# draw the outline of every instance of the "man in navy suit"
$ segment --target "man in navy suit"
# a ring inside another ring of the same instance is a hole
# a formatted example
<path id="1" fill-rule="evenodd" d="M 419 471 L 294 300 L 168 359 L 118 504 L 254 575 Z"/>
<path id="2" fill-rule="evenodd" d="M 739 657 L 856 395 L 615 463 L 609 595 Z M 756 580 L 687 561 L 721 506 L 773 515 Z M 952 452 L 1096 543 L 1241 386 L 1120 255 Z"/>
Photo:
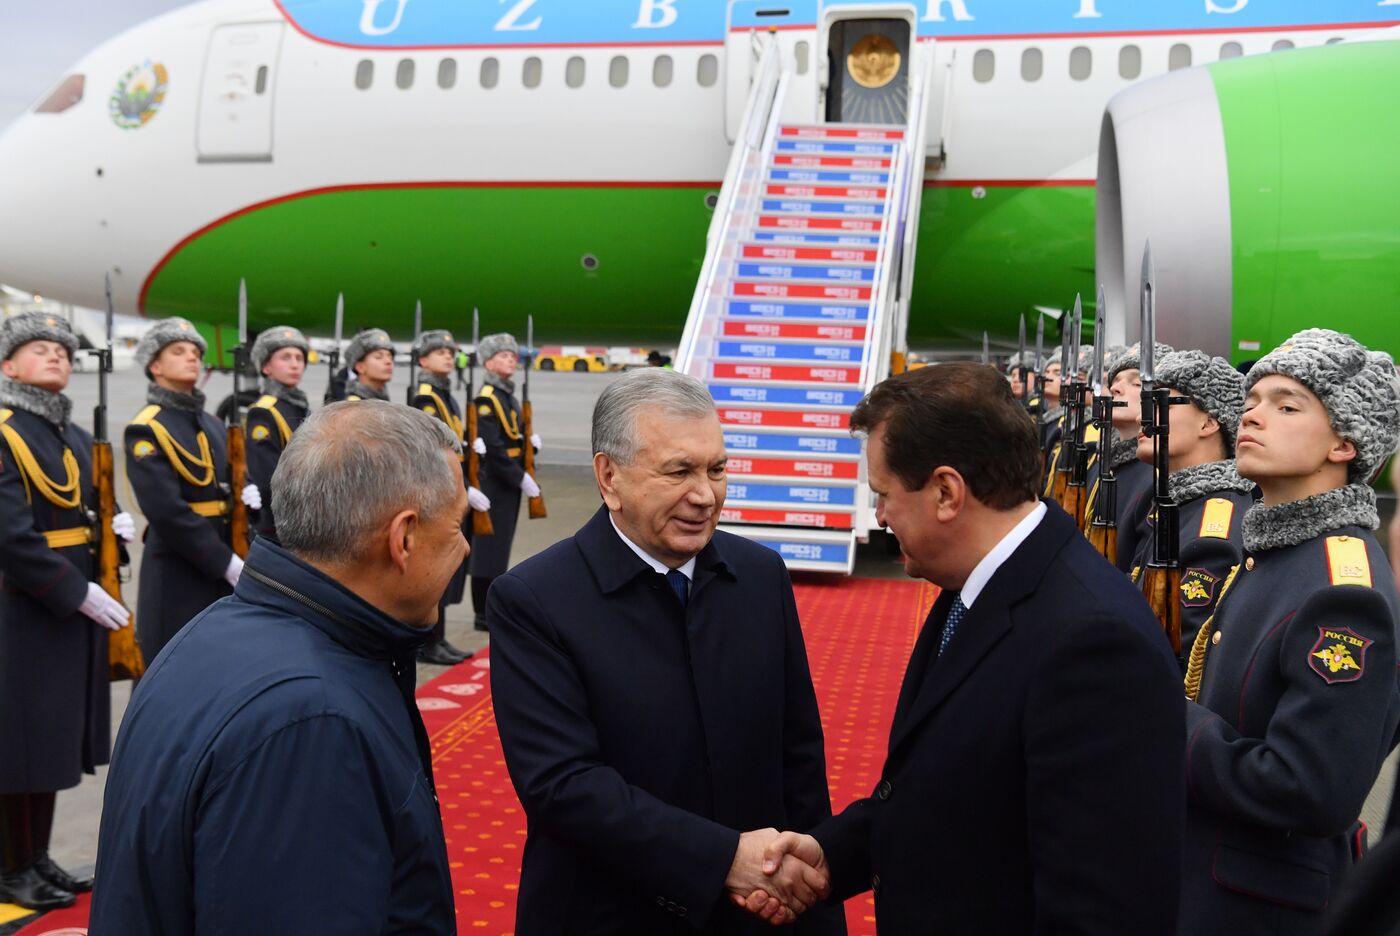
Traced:
<path id="1" fill-rule="evenodd" d="M 769 847 L 769 861 L 793 855 L 830 874 L 832 895 L 840 900 L 873 889 L 880 933 L 999 934 L 1174 934 L 1177 909 L 1183 813 L 1183 704 L 1179 670 L 1170 647 L 1140 594 L 1090 547 L 1070 517 L 1037 499 L 1038 441 L 1003 379 L 985 365 L 943 364 L 888 379 L 856 408 L 851 426 L 868 435 L 869 480 L 878 500 L 878 517 L 899 539 L 907 572 L 943 589 L 916 643 L 899 697 L 882 778 L 870 797 L 856 802 L 808 836 L 785 834 Z M 763 913 L 766 903 L 756 894 L 749 907 Z"/>
<path id="2" fill-rule="evenodd" d="M 821 725 L 789 576 L 777 552 L 715 529 L 726 493 L 725 444 L 713 401 L 703 383 L 674 371 L 648 368 L 627 374 L 602 392 L 593 415 L 594 468 L 604 505 L 579 532 L 495 579 L 487 599 L 493 698 L 506 764 L 529 821 L 515 927 L 518 935 L 618 933 L 746 933 L 767 929 L 740 908 L 758 887 L 779 896 L 785 920 L 815 900 L 819 881 L 792 860 L 773 878 L 761 872 L 764 849 L 781 828 L 809 829 L 830 817 Z M 804 933 L 845 934 L 841 907 L 815 907 L 797 922 Z"/>

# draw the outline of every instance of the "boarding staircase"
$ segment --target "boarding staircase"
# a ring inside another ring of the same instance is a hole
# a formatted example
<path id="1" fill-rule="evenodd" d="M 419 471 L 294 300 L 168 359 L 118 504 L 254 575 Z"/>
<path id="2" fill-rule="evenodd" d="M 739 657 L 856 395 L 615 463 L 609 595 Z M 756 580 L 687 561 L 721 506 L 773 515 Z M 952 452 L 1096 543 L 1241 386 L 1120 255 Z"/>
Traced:
<path id="1" fill-rule="evenodd" d="M 788 80 L 775 45 L 761 56 L 710 231 L 706 257 L 677 357 L 677 368 L 704 381 L 715 399 L 725 435 L 730 483 L 720 527 L 778 550 L 790 569 L 851 573 L 857 545 L 877 526 L 859 440 L 849 435 L 850 413 L 858 401 L 902 362 L 924 162 L 926 68 L 911 68 L 908 127 L 838 123 L 798 125 L 781 118 Z"/>

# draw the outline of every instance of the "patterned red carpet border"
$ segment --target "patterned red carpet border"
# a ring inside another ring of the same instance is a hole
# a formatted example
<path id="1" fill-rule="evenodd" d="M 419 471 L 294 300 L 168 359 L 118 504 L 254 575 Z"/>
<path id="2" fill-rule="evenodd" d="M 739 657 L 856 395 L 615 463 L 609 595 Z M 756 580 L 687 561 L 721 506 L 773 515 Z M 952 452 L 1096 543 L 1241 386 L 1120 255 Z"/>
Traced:
<path id="1" fill-rule="evenodd" d="M 934 587 L 914 582 L 800 577 L 795 589 L 825 733 L 832 802 L 835 810 L 868 793 L 878 781 L 903 670 L 920 627 L 937 594 Z M 419 706 L 432 741 L 435 776 L 441 801 L 461 933 L 506 936 L 512 934 L 526 819 L 510 784 L 494 722 L 489 685 L 489 655 L 483 654 L 444 673 L 418 691 Z M 79 936 L 86 933 L 87 899 L 69 910 L 53 913 L 21 930 L 18 936 Z M 872 936 L 875 932 L 873 901 L 868 894 L 847 902 L 850 936 Z"/>

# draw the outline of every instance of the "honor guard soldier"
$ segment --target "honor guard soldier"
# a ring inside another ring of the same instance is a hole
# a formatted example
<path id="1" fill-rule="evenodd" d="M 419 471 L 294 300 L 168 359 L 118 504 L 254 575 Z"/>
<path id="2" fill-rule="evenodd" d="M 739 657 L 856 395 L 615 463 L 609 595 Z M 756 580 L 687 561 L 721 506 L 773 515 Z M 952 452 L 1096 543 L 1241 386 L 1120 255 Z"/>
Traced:
<path id="1" fill-rule="evenodd" d="M 1019 351 L 1011 355 L 1006 366 L 1005 372 L 1008 378 L 1013 396 L 1019 401 L 1024 400 L 1027 406 L 1031 406 L 1033 393 L 1027 389 L 1021 378 L 1022 374 L 1021 370 L 1023 360 L 1026 360 L 1027 377 L 1031 377 L 1034 371 L 1033 363 L 1023 356 Z"/>
<path id="2" fill-rule="evenodd" d="M 1112 421 L 1118 437 L 1112 442 L 1107 455 L 1116 479 L 1116 503 L 1117 549 L 1115 566 L 1126 574 L 1131 572 L 1138 547 L 1139 523 L 1150 507 L 1153 477 L 1152 466 L 1138 460 L 1137 441 L 1141 431 L 1141 413 L 1140 344 L 1134 344 L 1110 361 L 1107 370 L 1110 393 L 1115 404 L 1112 410 Z M 1087 516 L 1091 516 L 1098 493 L 1099 466 L 1095 466 L 1088 479 Z M 1155 359 L 1160 360 L 1175 349 L 1160 342 L 1154 344 Z"/>
<path id="3" fill-rule="evenodd" d="M 1396 633 L 1400 615 L 1391 569 L 1372 532 L 1379 524 L 1375 492 L 1368 483 L 1394 449 L 1400 433 L 1400 387 L 1389 355 L 1369 351 L 1348 335 L 1311 328 L 1295 335 L 1257 362 L 1247 377 L 1248 393 L 1238 439 L 1237 470 L 1260 487 L 1262 498 L 1243 519 L 1244 561 L 1227 579 L 1214 616 L 1197 634 L 1188 666 L 1186 772 L 1188 799 L 1180 933 L 1290 936 L 1324 933 L 1322 912 L 1365 847 L 1366 831 L 1357 817 L 1395 740 L 1400 708 L 1396 679 Z"/>
<path id="4" fill-rule="evenodd" d="M 1039 430 L 1039 442 L 1046 466 L 1045 475 L 1051 475 L 1052 465 L 1050 454 L 1059 440 L 1064 411 L 1060 401 L 1062 387 L 1061 380 L 1062 363 L 1058 356 L 1052 355 L 1054 359 L 1044 361 L 1041 369 L 1042 383 L 1042 391 L 1040 397 L 1041 410 Z"/>
<path id="5" fill-rule="evenodd" d="M 79 785 L 82 775 L 109 761 L 111 724 L 107 631 L 127 626 L 130 612 L 94 582 L 91 518 L 96 507 L 90 434 L 71 423 L 71 401 L 64 395 L 78 341 L 66 321 L 44 313 L 25 313 L 0 322 L 0 596 L 0 835 L 0 900 L 40 911 L 73 904 L 75 893 L 91 889 L 91 881 L 76 878 L 59 868 L 48 855 L 57 791 Z M 131 516 L 122 512 L 113 518 L 112 530 L 128 542 L 135 534 Z"/>
<path id="6" fill-rule="evenodd" d="M 1170 353 L 1157 360 L 1156 383 L 1190 402 L 1169 407 L 1168 455 L 1170 496 L 1179 508 L 1179 566 L 1181 570 L 1180 598 L 1183 657 L 1188 654 L 1197 632 L 1213 612 L 1223 581 L 1242 558 L 1242 518 L 1252 505 L 1255 485 L 1238 475 L 1233 455 L 1244 402 L 1244 378 L 1228 361 L 1193 350 Z M 1156 521 L 1149 510 L 1137 532 L 1138 547 L 1131 574 L 1135 583 L 1150 559 L 1153 542 L 1151 526 Z M 1146 465 L 1152 463 L 1152 440 L 1144 437 L 1137 441 L 1137 458 Z"/>
<path id="7" fill-rule="evenodd" d="M 373 328 L 364 330 L 355 335 L 346 351 L 346 362 L 350 378 L 346 388 L 345 401 L 356 401 L 368 399 L 389 400 L 387 386 L 393 375 L 394 363 L 394 348 L 388 333 L 381 329 Z"/>
<path id="8" fill-rule="evenodd" d="M 540 487 L 524 469 L 524 445 L 532 444 L 537 452 L 541 446 L 538 434 L 528 440 L 523 437 L 521 406 L 516 397 L 514 376 L 518 361 L 518 346 L 514 337 L 506 332 L 482 337 L 476 352 L 486 371 L 483 385 L 473 404 L 477 409 L 479 438 L 486 447 L 481 478 L 482 490 L 492 505 L 489 512 L 494 533 L 474 538 L 469 559 L 472 597 L 476 629 L 486 629 L 484 616 L 487 592 L 493 579 L 507 570 L 523 492 L 527 498 L 540 495 Z"/>
<path id="9" fill-rule="evenodd" d="M 299 330 L 289 326 L 277 326 L 260 332 L 251 350 L 252 364 L 262 376 L 262 396 L 249 409 L 246 422 L 248 479 L 259 491 L 260 508 L 256 528 L 258 535 L 275 540 L 275 524 L 271 500 L 271 480 L 283 450 L 296 430 L 309 414 L 309 400 L 299 385 L 304 375 L 309 344 Z"/>
<path id="10" fill-rule="evenodd" d="M 136 346 L 135 361 L 148 377 L 147 405 L 125 429 L 126 474 L 140 509 L 147 521 L 139 579 L 137 636 L 145 660 L 152 663 L 162 648 L 187 622 L 213 602 L 232 593 L 244 564 L 231 548 L 229 474 L 224 426 L 205 410 L 205 395 L 196 388 L 207 344 L 189 321 L 175 316 L 152 325 Z M 247 506 L 255 510 L 262 506 L 256 486 L 248 485 L 239 494 Z"/>
<path id="11" fill-rule="evenodd" d="M 419 368 L 419 379 L 412 405 L 446 424 L 459 441 L 464 441 L 464 421 L 452 393 L 451 377 L 455 370 L 457 345 L 451 333 L 445 330 L 430 330 L 419 335 L 413 351 Z M 473 653 L 461 650 L 445 639 L 445 607 L 463 601 L 468 567 L 465 560 L 451 581 L 439 605 L 438 620 L 427 643 L 418 649 L 418 658 L 422 661 L 439 665 L 452 665 L 471 657 Z M 472 510 L 489 511 L 491 504 L 486 495 L 466 482 L 465 451 L 459 455 L 464 462 L 463 477 L 467 487 L 469 504 Z M 463 523 L 463 534 L 472 543 L 472 526 L 469 514 Z"/>

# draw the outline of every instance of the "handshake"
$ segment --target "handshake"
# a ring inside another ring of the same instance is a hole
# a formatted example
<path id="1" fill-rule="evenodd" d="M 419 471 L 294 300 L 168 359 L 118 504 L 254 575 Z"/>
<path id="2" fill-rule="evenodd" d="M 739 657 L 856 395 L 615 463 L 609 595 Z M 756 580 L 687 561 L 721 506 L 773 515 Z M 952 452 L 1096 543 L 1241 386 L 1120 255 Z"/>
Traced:
<path id="1" fill-rule="evenodd" d="M 774 925 L 796 922 L 797 916 L 830 894 L 829 873 L 821 845 L 811 836 L 769 828 L 742 833 L 730 871 L 725 881 L 726 891 L 735 905 Z"/>

